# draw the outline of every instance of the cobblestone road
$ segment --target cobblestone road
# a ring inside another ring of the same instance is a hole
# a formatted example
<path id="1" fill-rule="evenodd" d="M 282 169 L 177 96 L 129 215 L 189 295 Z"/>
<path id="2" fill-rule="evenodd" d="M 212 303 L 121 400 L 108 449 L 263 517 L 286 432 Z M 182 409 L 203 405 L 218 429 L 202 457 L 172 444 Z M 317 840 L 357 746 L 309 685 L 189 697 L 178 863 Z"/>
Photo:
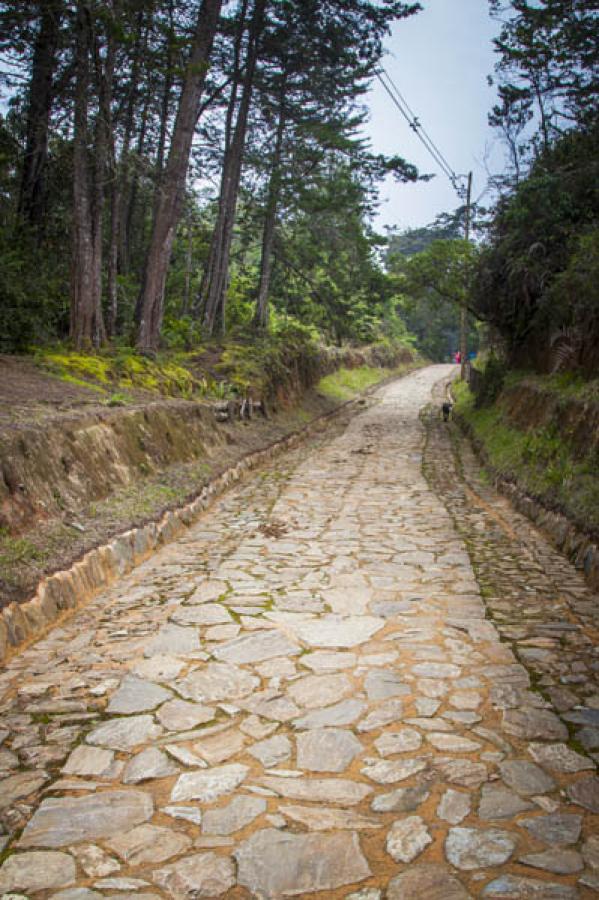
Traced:
<path id="1" fill-rule="evenodd" d="M 439 386 L 432 416 L 418 416 L 449 367 L 430 367 L 384 388 L 343 433 L 308 443 L 224 497 L 187 533 L 13 661 L 0 677 L 0 845 L 5 845 L 0 894 L 66 900 L 230 897 L 460 900 L 464 898 L 591 898 L 599 891 L 599 701 L 596 614 L 599 606 L 576 572 L 480 480 L 466 448 L 438 418 Z"/>

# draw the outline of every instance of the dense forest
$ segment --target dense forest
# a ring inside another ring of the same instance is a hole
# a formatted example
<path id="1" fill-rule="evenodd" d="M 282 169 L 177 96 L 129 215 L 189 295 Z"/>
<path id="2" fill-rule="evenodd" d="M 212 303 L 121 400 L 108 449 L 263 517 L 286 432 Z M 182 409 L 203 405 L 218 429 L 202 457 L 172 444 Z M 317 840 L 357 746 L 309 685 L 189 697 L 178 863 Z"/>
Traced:
<path id="1" fill-rule="evenodd" d="M 378 239 L 369 224 L 379 179 L 391 172 L 400 180 L 417 180 L 418 172 L 402 159 L 373 155 L 358 132 L 367 112 L 361 101 L 383 52 L 383 41 L 393 23 L 417 12 L 418 4 L 356 0 L 250 0 L 185 3 L 174 0 L 76 0 L 29 0 L 17 3 L 0 3 L 3 74 L 9 104 L 0 125 L 0 290 L 3 301 L 2 341 L 10 349 L 24 348 L 32 342 L 68 337 L 76 348 L 97 348 L 117 338 L 133 342 L 140 351 L 153 351 L 161 345 L 186 344 L 234 329 L 265 329 L 272 317 L 292 317 L 317 328 L 331 341 L 371 339 L 389 306 L 389 287 L 378 261 Z"/>
<path id="2" fill-rule="evenodd" d="M 204 0 L 192 3 L 164 0 L 0 0 L 0 42 L 3 113 L 0 117 L 0 343 L 9 352 L 59 340 L 86 351 L 121 343 L 151 354 L 161 347 L 188 348 L 227 334 L 257 335 L 293 322 L 332 343 L 360 343 L 387 338 L 413 342 L 429 359 L 444 361 L 458 348 L 459 308 L 469 310 L 469 347 L 491 344 L 514 365 L 546 371 L 566 366 L 592 375 L 599 368 L 599 150 L 598 97 L 599 4 L 593 0 L 488 0 L 497 22 L 495 82 L 499 98 L 489 117 L 505 147 L 510 165 L 492 181 L 496 205 L 488 210 L 474 208 L 475 241 L 464 241 L 464 205 L 424 228 L 378 236 L 372 225 L 380 183 L 389 173 L 402 182 L 424 177 L 402 156 L 387 158 L 372 152 L 360 130 L 366 118 L 365 95 L 384 57 L 384 42 L 393 25 L 420 12 L 420 4 L 385 0 Z"/>

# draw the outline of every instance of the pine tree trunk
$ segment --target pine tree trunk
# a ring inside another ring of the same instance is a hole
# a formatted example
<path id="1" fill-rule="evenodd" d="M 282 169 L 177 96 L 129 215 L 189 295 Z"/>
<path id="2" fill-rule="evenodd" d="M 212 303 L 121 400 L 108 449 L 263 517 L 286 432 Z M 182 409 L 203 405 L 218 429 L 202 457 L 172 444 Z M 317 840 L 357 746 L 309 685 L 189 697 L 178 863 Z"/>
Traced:
<path id="1" fill-rule="evenodd" d="M 77 7 L 76 28 L 74 122 L 73 161 L 73 227 L 70 336 L 77 349 L 90 348 L 92 341 L 94 305 L 92 285 L 93 273 L 93 238 L 91 230 L 91 203 L 89 179 L 87 142 L 88 138 L 89 45 L 90 41 L 89 23 L 84 4 L 80 2 Z"/>
<path id="2" fill-rule="evenodd" d="M 249 112 L 253 90 L 255 70 L 258 56 L 259 43 L 264 23 L 264 15 L 266 0 L 255 0 L 254 8 L 250 27 L 242 94 L 234 130 L 229 149 L 225 156 L 221 186 L 219 213 L 213 236 L 209 262 L 203 327 L 206 335 L 212 335 L 219 316 L 223 332 L 225 327 L 225 308 L 230 254 L 246 137 Z"/>
<path id="3" fill-rule="evenodd" d="M 268 302 L 273 259 L 277 211 L 281 185 L 281 162 L 283 142 L 285 127 L 285 111 L 284 100 L 286 79 L 283 77 L 279 108 L 277 129 L 270 176 L 262 242 L 259 286 L 254 319 L 254 323 L 257 328 L 264 329 L 268 327 L 269 315 Z"/>
<path id="4" fill-rule="evenodd" d="M 39 0 L 39 32 L 35 43 L 28 101 L 26 129 L 26 142 L 18 204 L 18 215 L 37 229 L 40 238 L 43 230 L 45 198 L 44 177 L 48 151 L 48 136 L 51 112 L 54 95 L 53 84 L 61 22 L 64 10 L 62 0 Z"/>
<path id="5" fill-rule="evenodd" d="M 185 183 L 194 131 L 197 119 L 199 100 L 204 88 L 209 59 L 218 23 L 222 0 L 203 0 L 198 15 L 193 44 L 183 85 L 167 163 L 157 192 L 151 237 L 145 267 L 140 297 L 137 327 L 137 347 L 143 352 L 153 352 L 158 346 L 162 321 L 165 283 L 176 227 L 180 217 L 184 196 Z"/>

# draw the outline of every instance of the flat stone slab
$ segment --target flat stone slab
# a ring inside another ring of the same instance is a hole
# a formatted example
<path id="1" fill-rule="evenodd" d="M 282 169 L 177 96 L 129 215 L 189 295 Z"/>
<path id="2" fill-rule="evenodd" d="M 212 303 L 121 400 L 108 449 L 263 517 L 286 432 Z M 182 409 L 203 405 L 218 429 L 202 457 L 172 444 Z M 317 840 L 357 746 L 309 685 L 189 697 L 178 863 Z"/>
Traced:
<path id="1" fill-rule="evenodd" d="M 163 734 L 163 729 L 154 723 L 152 716 L 148 715 L 133 716 L 113 719 L 100 725 L 87 735 L 86 742 L 93 745 L 97 745 L 115 750 L 128 751 L 141 744 L 155 739 Z"/>
<path id="2" fill-rule="evenodd" d="M 156 717 L 162 726 L 170 731 L 187 731 L 212 720 L 215 716 L 215 710 L 211 707 L 198 703 L 194 703 L 179 699 L 173 699 L 163 704 L 157 712 Z"/>
<path id="3" fill-rule="evenodd" d="M 219 646 L 212 651 L 214 656 L 218 659 L 227 662 L 240 664 L 260 662 L 274 657 L 298 655 L 302 650 L 298 645 L 290 641 L 288 637 L 277 629 L 268 629 L 270 630 L 257 631 L 234 639 Z"/>
<path id="4" fill-rule="evenodd" d="M 391 697 L 407 695 L 411 693 L 411 688 L 404 682 L 399 674 L 392 671 L 388 671 L 383 669 L 374 669 L 369 671 L 364 680 L 364 686 L 369 700 L 374 701 L 383 700 Z"/>
<path id="5" fill-rule="evenodd" d="M 107 841 L 107 846 L 122 859 L 133 866 L 160 863 L 172 857 L 189 849 L 192 842 L 188 836 L 164 827 L 147 824 L 142 824 L 125 833 L 119 834 Z"/>
<path id="6" fill-rule="evenodd" d="M 566 814 L 554 813 L 520 820 L 519 825 L 525 828 L 536 838 L 544 843 L 554 845 L 566 845 L 576 843 L 580 836 L 582 824 L 582 816 L 573 814 Z"/>
<path id="7" fill-rule="evenodd" d="M 481 749 L 481 744 L 459 735 L 437 732 L 432 732 L 426 735 L 426 739 L 430 743 L 437 749 L 441 751 L 459 753 L 471 753 Z"/>
<path id="8" fill-rule="evenodd" d="M 372 792 L 372 788 L 361 783 L 348 780 L 331 778 L 325 779 L 285 778 L 270 776 L 265 776 L 259 779 L 258 783 L 284 797 L 295 800 L 323 803 L 337 803 L 343 806 L 349 806 L 357 804 Z"/>
<path id="9" fill-rule="evenodd" d="M 468 893 L 458 880 L 445 866 L 434 864 L 416 864 L 391 880 L 388 885 L 386 894 L 387 900 L 432 900 L 472 900 L 472 895 Z"/>
<path id="10" fill-rule="evenodd" d="M 106 712 L 113 713 L 129 714 L 143 712 L 155 709 L 159 705 L 172 698 L 171 692 L 162 687 L 132 675 L 127 675 L 122 681 L 118 689 L 109 702 Z"/>
<path id="11" fill-rule="evenodd" d="M 170 655 L 159 654 L 149 658 L 136 660 L 131 667 L 131 673 L 149 681 L 155 681 L 166 682 L 176 678 L 185 666 L 185 662 L 178 658 Z"/>
<path id="12" fill-rule="evenodd" d="M 351 724 L 359 719 L 366 708 L 366 704 L 362 701 L 353 699 L 351 700 L 345 700 L 326 708 L 320 710 L 316 710 L 294 720 L 292 725 L 297 729 L 315 729 L 325 727 L 346 725 Z"/>
<path id="13" fill-rule="evenodd" d="M 226 835 L 232 834 L 249 824 L 266 811 L 267 803 L 263 798 L 244 796 L 234 797 L 227 806 L 205 811 L 202 826 L 202 832 L 207 834 Z"/>
<path id="14" fill-rule="evenodd" d="M 482 763 L 475 762 L 465 759 L 437 758 L 433 762 L 434 768 L 438 769 L 450 783 L 469 788 L 478 788 L 480 785 L 488 780 L 488 772 L 486 766 Z"/>
<path id="15" fill-rule="evenodd" d="M 507 818 L 511 818 L 519 813 L 535 809 L 535 805 L 524 799 L 516 793 L 500 785 L 494 784 L 486 784 L 482 786 L 478 815 L 481 820 L 489 820 Z"/>
<path id="16" fill-rule="evenodd" d="M 0 781 L 0 810 L 9 806 L 15 801 L 26 797 L 38 791 L 50 777 L 44 771 L 30 771 L 28 772 L 20 772 Z"/>
<path id="17" fill-rule="evenodd" d="M 576 752 L 563 743 L 552 744 L 532 743 L 528 746 L 528 751 L 536 762 L 555 771 L 566 773 L 573 773 L 589 769 L 593 770 L 597 767 L 592 760 Z"/>
<path id="18" fill-rule="evenodd" d="M 208 603 L 198 606 L 184 606 L 179 609 L 170 616 L 170 621 L 181 626 L 196 625 L 212 626 L 215 625 L 228 624 L 233 621 L 231 615 L 221 604 L 213 603 Z"/>
<path id="19" fill-rule="evenodd" d="M 371 807 L 373 811 L 380 812 L 410 812 L 415 810 L 428 799 L 430 792 L 426 784 L 410 787 L 400 788 L 388 793 L 375 795 L 371 803 Z"/>
<path id="20" fill-rule="evenodd" d="M 101 848 L 93 844 L 81 844 L 71 848 L 71 852 L 76 858 L 86 875 L 93 878 L 103 878 L 111 875 L 119 871 L 121 867 L 117 860 L 112 857 Z"/>
<path id="21" fill-rule="evenodd" d="M 370 764 L 361 769 L 362 774 L 379 784 L 392 784 L 406 779 L 424 770 L 428 764 L 428 760 L 423 758 L 408 759 L 396 761 L 384 760 Z"/>
<path id="22" fill-rule="evenodd" d="M 412 670 L 415 675 L 419 677 L 437 679 L 453 679 L 458 678 L 461 673 L 460 667 L 450 663 L 434 663 L 420 663 L 415 665 Z"/>
<path id="23" fill-rule="evenodd" d="M 234 853 L 238 864 L 238 883 L 249 890 L 253 896 L 272 899 L 283 896 L 294 896 L 319 891 L 331 891 L 344 885 L 362 881 L 372 874 L 362 853 L 357 835 L 347 832 L 329 835 L 294 834 L 281 832 L 276 829 L 266 829 L 257 832 L 239 846 Z"/>
<path id="24" fill-rule="evenodd" d="M 360 721 L 357 727 L 358 732 L 369 732 L 400 721 L 403 715 L 403 705 L 401 700 L 393 698 L 382 702 L 373 710 Z"/>
<path id="25" fill-rule="evenodd" d="M 216 765 L 228 759 L 242 750 L 245 744 L 245 738 L 242 732 L 237 729 L 231 728 L 216 734 L 210 735 L 205 738 L 193 744 L 193 751 L 197 753 L 211 765 Z"/>
<path id="26" fill-rule="evenodd" d="M 378 631 L 386 625 L 385 620 L 377 617 L 369 616 L 350 616 L 326 615 L 313 620 L 293 624 L 293 630 L 302 642 L 314 647 L 346 648 L 353 647 L 366 642 Z"/>
<path id="27" fill-rule="evenodd" d="M 0 869 L 0 894 L 9 894 L 15 892 L 34 892 L 44 890 L 50 890 L 74 884 L 76 879 L 76 869 L 75 862 L 71 856 L 61 852 L 43 851 L 14 854 L 7 858 Z"/>
<path id="28" fill-rule="evenodd" d="M 323 807 L 279 806 L 279 813 L 305 826 L 311 831 L 348 830 L 376 830 L 382 827 L 379 820 L 348 810 Z"/>
<path id="29" fill-rule="evenodd" d="M 516 837 L 509 832 L 496 829 L 480 829 L 460 827 L 455 827 L 450 829 L 445 842 L 445 851 L 448 861 L 458 869 L 467 871 L 479 868 L 500 865 L 506 862 L 514 852 L 517 842 Z"/>
<path id="30" fill-rule="evenodd" d="M 593 813 L 599 814 L 599 777 L 591 776 L 579 780 L 568 787 L 567 792 L 573 802 L 587 809 Z"/>
<path id="31" fill-rule="evenodd" d="M 353 668 L 356 664 L 357 658 L 356 654 L 345 651 L 314 651 L 303 656 L 301 660 L 302 665 L 307 667 L 318 673 L 332 671 L 337 671 L 349 668 Z"/>
<path id="32" fill-rule="evenodd" d="M 336 728 L 313 730 L 299 734 L 296 740 L 297 748 L 297 764 L 300 769 L 321 772 L 343 772 L 354 758 L 363 751 L 363 747 L 359 740 L 350 731 Z"/>
<path id="33" fill-rule="evenodd" d="M 149 747 L 139 753 L 128 762 L 121 777 L 124 784 L 136 784 L 148 780 L 171 776 L 179 773 L 179 769 L 160 749 L 153 747 Z"/>
<path id="34" fill-rule="evenodd" d="M 408 863 L 415 859 L 433 841 L 423 820 L 418 816 L 411 816 L 394 822 L 387 836 L 386 843 L 386 852 L 397 862 Z"/>
<path id="35" fill-rule="evenodd" d="M 165 655 L 184 656 L 200 649 L 199 635 L 196 628 L 179 626 L 174 624 L 167 624 L 160 628 L 155 637 L 149 642 L 144 651 L 144 656 L 147 658 L 158 655 Z"/>
<path id="36" fill-rule="evenodd" d="M 526 796 L 538 795 L 554 790 L 556 786 L 555 780 L 536 764 L 523 760 L 507 760 L 499 764 L 499 770 L 503 781 L 515 791 Z"/>
<path id="37" fill-rule="evenodd" d="M 248 751 L 253 756 L 261 762 L 264 767 L 269 768 L 273 767 L 286 760 L 291 756 L 292 751 L 292 747 L 291 743 L 287 737 L 283 735 L 276 735 L 272 737 L 254 744 Z"/>
<path id="38" fill-rule="evenodd" d="M 63 774 L 101 777 L 110 774 L 113 768 L 115 751 L 97 747 L 80 744 L 71 753 L 61 771 Z"/>
<path id="39" fill-rule="evenodd" d="M 437 815 L 443 820 L 448 822 L 453 825 L 459 824 L 471 811 L 471 799 L 470 795 L 450 789 L 448 789 L 443 795 L 437 809 Z"/>
<path id="40" fill-rule="evenodd" d="M 192 672 L 184 678 L 174 682 L 173 687 L 183 698 L 197 702 L 215 702 L 227 700 L 235 700 L 249 695 L 258 687 L 260 682 L 257 677 L 235 666 L 220 662 L 211 662 L 205 666 Z"/>
<path id="41" fill-rule="evenodd" d="M 583 867 L 583 860 L 581 855 L 576 851 L 571 849 L 555 848 L 549 850 L 537 853 L 530 854 L 520 857 L 518 861 L 523 864 L 556 874 L 569 875 L 582 871 Z"/>
<path id="42" fill-rule="evenodd" d="M 214 801 L 224 794 L 230 793 L 244 781 L 249 771 L 249 767 L 239 764 L 229 764 L 208 770 L 186 773 L 180 775 L 172 791 L 170 798 L 171 802 L 183 801 L 195 799 L 207 803 Z"/>
<path id="43" fill-rule="evenodd" d="M 234 865 L 231 859 L 210 852 L 194 854 L 174 863 L 154 871 L 151 875 L 152 880 L 166 891 L 176 900 L 196 900 L 200 898 L 211 898 L 220 896 L 224 894 L 235 885 Z"/>
<path id="44" fill-rule="evenodd" d="M 505 732 L 525 740 L 533 741 L 537 739 L 552 741 L 564 741 L 568 739 L 568 730 L 564 723 L 552 712 L 548 710 L 542 710 L 530 707 L 517 709 L 508 709 L 503 714 L 502 726 Z"/>
<path id="45" fill-rule="evenodd" d="M 482 893 L 483 897 L 498 900 L 576 900 L 580 895 L 575 887 L 511 875 L 503 875 L 486 885 Z"/>
<path id="46" fill-rule="evenodd" d="M 383 757 L 418 750 L 422 744 L 422 738 L 419 732 L 412 728 L 407 727 L 395 732 L 386 732 L 373 743 L 378 753 Z"/>
<path id="47" fill-rule="evenodd" d="M 87 840 L 110 837 L 119 831 L 127 830 L 150 819 L 155 811 L 151 796 L 140 791 L 126 790 L 115 790 L 82 797 L 52 798 L 43 800 L 26 827 L 19 841 L 20 847 L 61 847 Z"/>
<path id="48" fill-rule="evenodd" d="M 337 703 L 353 691 L 352 683 L 346 675 L 339 673 L 338 674 L 308 675 L 290 684 L 288 690 L 288 694 L 295 703 L 302 707 L 309 709 L 320 709 Z"/>

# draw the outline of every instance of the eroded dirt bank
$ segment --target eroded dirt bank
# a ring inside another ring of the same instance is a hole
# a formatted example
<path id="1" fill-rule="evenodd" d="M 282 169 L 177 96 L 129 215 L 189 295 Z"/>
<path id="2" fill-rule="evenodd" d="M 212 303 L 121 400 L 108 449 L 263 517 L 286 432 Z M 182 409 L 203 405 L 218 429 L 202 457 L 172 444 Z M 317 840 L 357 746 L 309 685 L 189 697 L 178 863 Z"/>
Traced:
<path id="1" fill-rule="evenodd" d="M 121 892 L 187 900 L 193 897 L 270 898 L 285 896 L 397 900 L 431 898 L 591 898 L 599 881 L 599 780 L 596 776 L 599 695 L 595 624 L 597 598 L 533 528 L 475 479 L 477 474 L 456 457 L 437 408 L 426 429 L 418 413 L 447 369 L 433 366 L 378 391 L 379 401 L 350 422 L 341 434 L 316 437 L 227 494 L 185 534 L 10 663 L 0 680 L 3 739 L 2 824 L 10 854 L 0 869 L 0 890 L 44 897 L 79 887 L 99 897 Z"/>

